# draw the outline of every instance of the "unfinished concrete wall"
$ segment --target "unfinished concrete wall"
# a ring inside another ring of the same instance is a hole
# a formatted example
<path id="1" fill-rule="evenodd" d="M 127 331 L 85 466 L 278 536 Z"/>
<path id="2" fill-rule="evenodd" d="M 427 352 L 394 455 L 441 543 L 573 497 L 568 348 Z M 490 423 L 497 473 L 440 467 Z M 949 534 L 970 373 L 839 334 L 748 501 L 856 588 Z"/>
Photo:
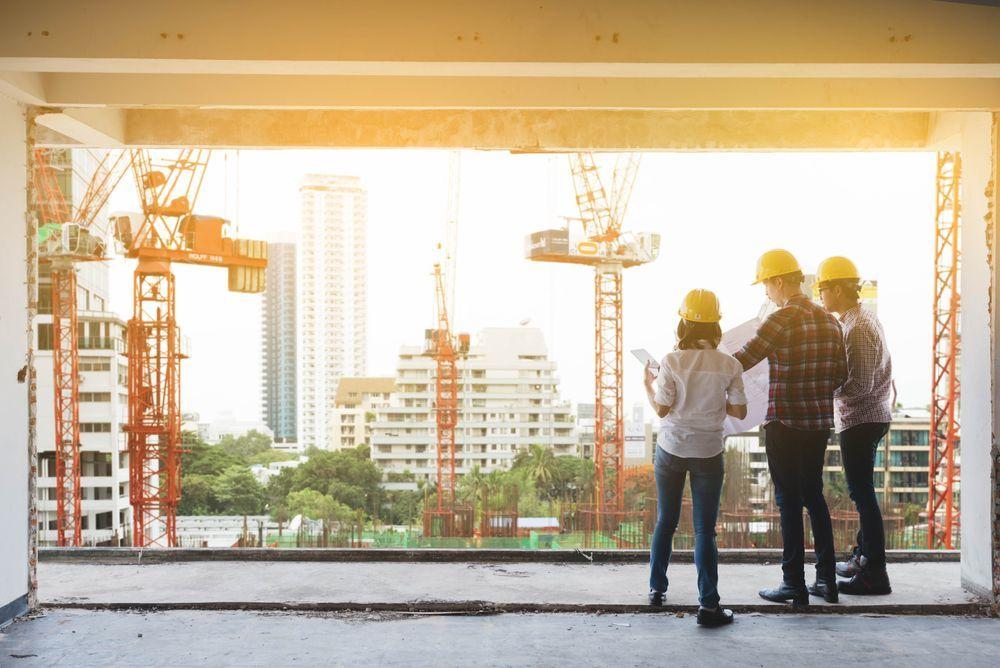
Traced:
<path id="1" fill-rule="evenodd" d="M 27 386 L 17 381 L 18 370 L 25 364 L 26 332 L 25 310 L 26 300 L 25 277 L 25 199 L 26 178 L 25 123 L 22 108 L 11 99 L 0 94 L 0 249 L 0 348 L 5 354 L 0 357 L 0 625 L 26 610 L 28 589 L 28 524 L 29 520 Z"/>

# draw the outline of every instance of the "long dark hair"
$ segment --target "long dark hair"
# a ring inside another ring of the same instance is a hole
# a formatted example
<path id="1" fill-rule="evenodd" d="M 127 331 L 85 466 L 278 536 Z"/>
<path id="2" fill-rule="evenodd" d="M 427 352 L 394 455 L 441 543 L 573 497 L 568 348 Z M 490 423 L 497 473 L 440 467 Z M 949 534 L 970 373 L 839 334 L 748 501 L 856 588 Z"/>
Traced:
<path id="1" fill-rule="evenodd" d="M 678 322 L 677 333 L 678 342 L 676 348 L 680 350 L 705 348 L 705 345 L 699 342 L 705 342 L 712 348 L 717 348 L 721 340 L 722 332 L 719 323 L 700 323 L 683 319 Z"/>

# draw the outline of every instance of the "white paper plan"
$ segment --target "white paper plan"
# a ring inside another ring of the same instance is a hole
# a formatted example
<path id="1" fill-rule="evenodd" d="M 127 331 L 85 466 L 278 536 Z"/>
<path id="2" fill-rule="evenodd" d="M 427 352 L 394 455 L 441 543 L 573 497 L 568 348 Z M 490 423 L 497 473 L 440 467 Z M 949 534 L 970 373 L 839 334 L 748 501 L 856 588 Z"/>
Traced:
<path id="1" fill-rule="evenodd" d="M 747 416 L 741 420 L 730 416 L 726 418 L 724 425 L 724 436 L 732 435 L 753 429 L 761 424 L 766 416 L 769 393 L 769 364 L 766 359 L 742 374 L 748 403 Z M 730 354 L 737 352 L 753 337 L 762 322 L 756 317 L 723 333 L 719 349 Z"/>

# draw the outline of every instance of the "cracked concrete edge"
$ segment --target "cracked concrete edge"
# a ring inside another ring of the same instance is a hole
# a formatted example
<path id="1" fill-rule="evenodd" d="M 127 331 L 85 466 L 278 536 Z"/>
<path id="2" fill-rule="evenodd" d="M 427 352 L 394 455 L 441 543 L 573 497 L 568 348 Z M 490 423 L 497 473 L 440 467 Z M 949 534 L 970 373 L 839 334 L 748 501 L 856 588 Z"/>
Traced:
<path id="1" fill-rule="evenodd" d="M 145 550 L 136 548 L 41 548 L 40 559 L 46 562 L 108 565 L 217 561 L 258 562 L 287 561 L 316 562 L 395 562 L 428 563 L 648 563 L 648 550 L 563 550 L 443 549 L 259 548 L 182 548 Z M 925 563 L 958 562 L 961 554 L 956 550 L 889 550 L 886 559 L 891 563 Z M 781 562 L 781 549 L 719 549 L 719 563 L 742 564 L 764 564 Z M 672 557 L 674 563 L 693 563 L 693 550 L 673 550 Z"/>
<path id="2" fill-rule="evenodd" d="M 46 610 L 80 610 L 114 612 L 215 611 L 284 612 L 291 613 L 388 612 L 423 614 L 483 615 L 513 613 L 650 614 L 691 614 L 697 612 L 699 606 L 669 604 L 659 607 L 641 604 L 501 603 L 481 601 L 419 601 L 383 603 L 331 602 L 292 603 L 288 602 L 231 602 L 221 601 L 199 602 L 50 602 L 41 602 L 40 607 Z M 728 604 L 723 604 L 738 614 L 828 614 L 883 615 L 966 616 L 987 617 L 996 616 L 988 604 L 979 602 L 943 604 L 835 604 L 800 607 L 777 604 Z"/>

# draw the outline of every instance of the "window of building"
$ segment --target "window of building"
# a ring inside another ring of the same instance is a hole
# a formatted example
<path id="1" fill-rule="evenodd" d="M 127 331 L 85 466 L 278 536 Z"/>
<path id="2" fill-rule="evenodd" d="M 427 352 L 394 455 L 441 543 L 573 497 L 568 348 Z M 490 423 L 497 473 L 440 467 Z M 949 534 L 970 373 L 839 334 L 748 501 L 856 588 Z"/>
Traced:
<path id="1" fill-rule="evenodd" d="M 928 484 L 928 472 L 892 472 L 890 476 L 891 487 L 926 487 Z"/>
<path id="2" fill-rule="evenodd" d="M 95 529 L 99 530 L 112 528 L 112 514 L 111 511 L 95 514 Z"/>
<path id="3" fill-rule="evenodd" d="M 40 323 L 38 326 L 38 350 L 52 350 L 54 345 L 53 338 L 53 327 L 51 323 Z"/>
<path id="4" fill-rule="evenodd" d="M 102 403 L 111 401 L 111 392 L 80 392 L 78 396 L 81 403 Z"/>
<path id="5" fill-rule="evenodd" d="M 890 444 L 895 445 L 929 445 L 929 430 L 894 430 L 890 432 Z"/>
<path id="6" fill-rule="evenodd" d="M 892 451 L 890 457 L 890 462 L 892 466 L 914 467 L 923 467 L 925 468 L 929 466 L 929 451 Z"/>
<path id="7" fill-rule="evenodd" d="M 80 425 L 80 429 L 81 433 L 111 433 L 111 423 L 103 423 L 81 422 Z"/>

